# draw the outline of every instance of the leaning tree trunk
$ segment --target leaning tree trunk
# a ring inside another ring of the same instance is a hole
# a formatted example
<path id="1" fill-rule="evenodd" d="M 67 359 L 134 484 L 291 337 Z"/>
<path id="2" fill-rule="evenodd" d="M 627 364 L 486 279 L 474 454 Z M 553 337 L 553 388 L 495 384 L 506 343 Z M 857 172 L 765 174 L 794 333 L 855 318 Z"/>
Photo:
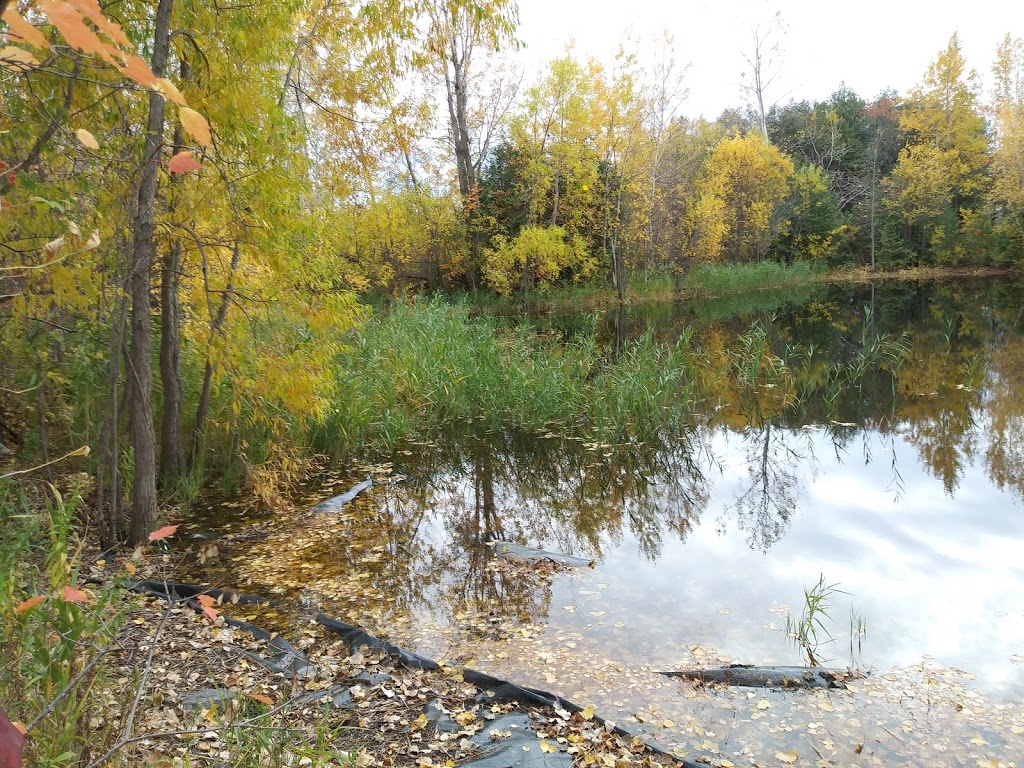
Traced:
<path id="1" fill-rule="evenodd" d="M 132 509 L 129 530 L 129 543 L 141 543 L 155 524 L 157 507 L 156 478 L 156 447 L 152 405 L 152 337 L 150 300 L 151 274 L 155 251 L 155 204 L 158 182 L 158 163 L 164 128 L 164 97 L 152 89 L 149 95 L 149 113 L 140 176 L 136 209 L 133 220 L 133 245 L 130 280 L 132 338 L 128 358 L 128 376 L 133 378 L 132 395 L 129 402 L 131 444 L 134 451 L 134 475 Z M 155 18 L 152 69 L 157 78 L 164 75 L 169 47 L 169 34 L 173 0 L 159 0 Z"/>

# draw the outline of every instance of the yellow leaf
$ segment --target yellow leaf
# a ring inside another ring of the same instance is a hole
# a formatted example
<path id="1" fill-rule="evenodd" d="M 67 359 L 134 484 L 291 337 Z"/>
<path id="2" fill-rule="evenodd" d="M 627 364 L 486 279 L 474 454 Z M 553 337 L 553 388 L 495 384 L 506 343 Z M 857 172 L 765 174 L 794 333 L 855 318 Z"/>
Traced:
<path id="1" fill-rule="evenodd" d="M 761 699 L 757 704 L 757 709 L 761 710 L 765 710 L 771 707 L 771 704 L 766 700 Z"/>
<path id="2" fill-rule="evenodd" d="M 775 757 L 780 761 L 787 764 L 796 762 L 798 755 L 797 750 L 791 750 L 787 752 L 776 752 Z"/>
<path id="3" fill-rule="evenodd" d="M 593 705 L 588 705 L 580 713 L 583 719 L 588 721 L 593 719 L 595 711 Z"/>
<path id="4" fill-rule="evenodd" d="M 662 728 L 669 729 L 675 727 L 676 723 L 669 719 L 667 719 L 662 722 Z"/>
<path id="5" fill-rule="evenodd" d="M 553 753 L 557 751 L 557 747 L 551 744 L 545 739 L 541 739 L 540 744 L 540 748 L 542 752 L 549 753 Z"/>
<path id="6" fill-rule="evenodd" d="M 187 107 L 187 102 L 174 84 L 165 78 L 156 78 L 152 87 L 159 92 L 163 94 L 165 98 L 181 107 Z"/>
<path id="7" fill-rule="evenodd" d="M 464 711 L 456 714 L 454 716 L 455 721 L 462 726 L 466 726 L 473 722 L 476 718 L 476 715 L 472 712 Z"/>
<path id="8" fill-rule="evenodd" d="M 427 718 L 425 713 L 421 713 L 410 725 L 410 731 L 413 732 L 421 730 L 425 728 L 427 724 Z"/>
<path id="9" fill-rule="evenodd" d="M 15 71 L 19 71 L 33 65 L 38 65 L 39 63 L 29 51 L 13 46 L 6 46 L 0 50 L 0 66 Z"/>
<path id="10" fill-rule="evenodd" d="M 207 147 L 212 146 L 212 137 L 209 125 L 205 118 L 200 114 L 194 110 L 188 107 L 181 107 L 179 110 L 179 119 L 183 128 L 201 144 Z"/>
<path id="11" fill-rule="evenodd" d="M 92 133 L 83 128 L 81 128 L 76 130 L 76 135 L 80 142 L 86 147 L 93 150 L 98 150 L 99 146 L 98 142 Z"/>

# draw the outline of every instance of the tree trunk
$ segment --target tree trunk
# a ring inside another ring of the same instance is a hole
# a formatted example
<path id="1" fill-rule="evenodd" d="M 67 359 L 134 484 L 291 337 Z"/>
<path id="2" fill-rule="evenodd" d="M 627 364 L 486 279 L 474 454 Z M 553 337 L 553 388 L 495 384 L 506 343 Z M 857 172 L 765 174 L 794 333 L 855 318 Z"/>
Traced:
<path id="1" fill-rule="evenodd" d="M 456 160 L 460 192 L 464 208 L 470 252 L 470 261 L 467 267 L 467 280 L 471 289 L 475 292 L 477 283 L 476 275 L 479 253 L 479 239 L 474 229 L 476 214 L 475 208 L 479 201 L 475 199 L 477 183 L 469 129 L 468 102 L 468 72 L 473 43 L 468 34 L 460 40 L 459 20 L 455 11 L 448 11 L 449 16 L 447 20 L 450 32 L 444 64 L 446 91 L 451 134 Z"/>
<path id="2" fill-rule="evenodd" d="M 180 312 L 179 293 L 181 262 L 181 241 L 173 240 L 163 257 L 161 283 L 161 330 L 160 369 L 163 394 L 163 406 L 161 426 L 160 477 L 162 488 L 168 488 L 186 469 L 185 451 L 182 438 L 181 419 L 183 403 L 183 391 L 180 369 Z M 180 151 L 184 142 L 183 132 L 179 122 L 174 131 L 174 152 Z M 182 60 L 180 67 L 181 81 L 185 82 L 190 75 L 188 62 Z"/>
<path id="3" fill-rule="evenodd" d="M 230 271 L 217 315 L 211 318 L 211 324 L 203 383 L 194 423 L 190 463 L 194 468 L 202 446 L 205 429 L 205 424 L 208 414 L 212 390 L 213 364 L 208 348 L 221 333 L 225 322 L 231 293 L 233 289 L 233 281 L 240 262 L 240 249 L 237 242 L 234 246 Z"/>
<path id="4" fill-rule="evenodd" d="M 158 164 L 164 126 L 164 97 L 155 91 L 149 91 L 149 111 L 136 208 L 133 221 L 133 245 L 130 280 L 132 338 L 129 353 L 129 375 L 133 380 L 132 395 L 129 402 L 131 443 L 134 451 L 134 475 L 132 509 L 129 531 L 129 543 L 136 544 L 144 541 L 149 531 L 155 526 L 157 506 L 156 481 L 156 450 L 152 406 L 152 337 L 150 300 L 151 274 L 155 250 L 154 232 L 155 204 L 158 182 Z M 173 0 L 159 0 L 155 18 L 152 71 L 158 78 L 164 75 L 169 47 L 169 34 Z"/>

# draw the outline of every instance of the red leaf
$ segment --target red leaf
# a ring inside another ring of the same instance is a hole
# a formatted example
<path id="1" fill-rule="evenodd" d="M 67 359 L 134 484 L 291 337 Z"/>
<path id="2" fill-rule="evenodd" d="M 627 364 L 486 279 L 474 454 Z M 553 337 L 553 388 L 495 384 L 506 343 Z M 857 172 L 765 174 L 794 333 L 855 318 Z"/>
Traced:
<path id="1" fill-rule="evenodd" d="M 203 168 L 204 166 L 193 158 L 188 150 L 175 154 L 169 161 L 168 168 L 171 173 L 182 174 Z"/>
<path id="2" fill-rule="evenodd" d="M 27 611 L 43 602 L 46 598 L 42 595 L 38 595 L 27 599 L 19 604 L 15 609 L 15 613 L 21 613 Z"/>
<path id="3" fill-rule="evenodd" d="M 167 538 L 175 533 L 179 526 L 177 525 L 168 525 L 151 532 L 148 537 L 150 541 L 159 541 Z"/>
<path id="4" fill-rule="evenodd" d="M 272 706 L 274 702 L 270 697 L 262 694 L 254 693 L 250 693 L 246 695 L 252 699 L 259 702 L 269 706 Z"/>
<path id="5" fill-rule="evenodd" d="M 215 622 L 219 612 L 213 609 L 212 606 L 216 604 L 216 600 L 212 597 L 208 595 L 200 595 L 196 597 L 198 601 L 202 606 L 202 611 L 211 621 Z"/>
<path id="6" fill-rule="evenodd" d="M 78 603 L 86 603 L 90 602 L 89 596 L 84 592 L 70 586 L 65 586 L 63 592 L 63 599 L 65 602 Z"/>
<path id="7" fill-rule="evenodd" d="M 26 741 L 24 733 L 11 722 L 2 708 L 0 708 L 0 768 L 22 768 L 22 754 Z"/>

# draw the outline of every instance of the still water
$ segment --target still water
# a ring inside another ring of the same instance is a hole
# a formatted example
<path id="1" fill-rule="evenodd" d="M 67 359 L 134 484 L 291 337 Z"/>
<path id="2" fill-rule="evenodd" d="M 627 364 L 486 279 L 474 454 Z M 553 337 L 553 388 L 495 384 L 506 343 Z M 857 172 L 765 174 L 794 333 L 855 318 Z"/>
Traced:
<path id="1" fill-rule="evenodd" d="M 736 302 L 642 306 L 597 317 L 547 316 L 532 319 L 547 333 L 569 337 L 595 322 L 610 359 L 641 332 L 669 342 L 685 331 L 707 365 L 691 419 L 657 434 L 605 444 L 558 429 L 539 435 L 480 432 L 470 424 L 454 424 L 448 434 L 402 446 L 388 462 L 336 476 L 304 500 L 321 499 L 368 473 L 382 481 L 341 513 L 313 519 L 282 514 L 265 537 L 231 547 L 218 578 L 321 602 L 325 610 L 429 656 L 475 667 L 595 705 L 606 717 L 645 729 L 668 749 L 730 762 L 795 749 L 801 758 L 835 764 L 1007 764 L 1024 750 L 1024 513 L 1024 302 L 1017 282 L 979 281 L 826 287 L 799 297 L 755 296 Z M 822 579 L 829 586 L 814 653 L 830 667 L 854 666 L 874 673 L 851 694 L 755 694 L 743 690 L 708 693 L 656 671 L 732 661 L 761 665 L 805 663 L 805 652 L 784 629 L 804 611 L 804 593 Z M 511 566 L 493 557 L 493 540 L 505 540 L 585 558 L 590 567 L 563 569 Z"/>

